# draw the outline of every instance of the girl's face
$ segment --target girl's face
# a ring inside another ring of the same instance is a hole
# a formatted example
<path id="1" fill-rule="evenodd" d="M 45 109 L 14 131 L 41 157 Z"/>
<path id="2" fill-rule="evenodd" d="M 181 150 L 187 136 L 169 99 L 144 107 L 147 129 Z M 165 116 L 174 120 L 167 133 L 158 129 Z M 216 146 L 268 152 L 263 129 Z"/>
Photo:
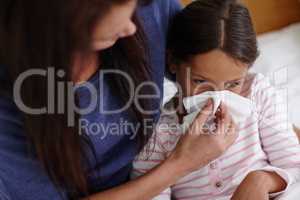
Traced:
<path id="1" fill-rule="evenodd" d="M 124 4 L 117 5 L 113 6 L 111 10 L 97 24 L 94 30 L 92 37 L 92 49 L 95 51 L 103 50 L 108 48 L 114 45 L 118 39 L 130 36 L 136 33 L 136 26 L 132 20 L 132 16 L 134 12 L 137 5 L 137 0 L 130 0 Z"/>
<path id="2" fill-rule="evenodd" d="M 171 66 L 171 71 L 177 73 L 177 80 L 182 87 L 184 97 L 191 96 L 202 93 L 208 91 L 217 91 L 228 90 L 233 92 L 237 94 L 240 94 L 247 74 L 249 66 L 230 57 L 226 54 L 219 50 L 214 50 L 207 53 L 194 56 L 187 62 L 176 66 L 175 65 Z"/>

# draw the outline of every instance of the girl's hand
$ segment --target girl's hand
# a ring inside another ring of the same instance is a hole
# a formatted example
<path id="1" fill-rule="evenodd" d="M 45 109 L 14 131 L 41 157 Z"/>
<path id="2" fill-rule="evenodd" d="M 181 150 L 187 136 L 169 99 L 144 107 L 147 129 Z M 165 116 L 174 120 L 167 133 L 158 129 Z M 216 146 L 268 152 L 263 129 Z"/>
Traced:
<path id="1" fill-rule="evenodd" d="M 167 161 L 172 161 L 174 166 L 178 169 L 178 174 L 180 175 L 187 174 L 196 170 L 208 164 L 223 154 L 235 141 L 237 137 L 236 126 L 233 121 L 231 117 L 228 113 L 225 105 L 220 105 L 220 113 L 217 120 L 217 128 L 215 132 L 211 133 L 205 128 L 205 124 L 211 114 L 213 109 L 212 100 L 209 100 L 205 107 L 198 116 L 188 131 L 180 140 L 177 145 L 175 150 L 171 154 Z"/>
<path id="2" fill-rule="evenodd" d="M 269 194 L 282 191 L 286 186 L 286 184 L 284 180 L 278 175 L 276 173 L 263 171 L 256 171 L 248 174 L 248 175 L 239 186 L 235 192 L 231 200 L 253 200 L 251 199 L 260 200 L 269 200 Z"/>

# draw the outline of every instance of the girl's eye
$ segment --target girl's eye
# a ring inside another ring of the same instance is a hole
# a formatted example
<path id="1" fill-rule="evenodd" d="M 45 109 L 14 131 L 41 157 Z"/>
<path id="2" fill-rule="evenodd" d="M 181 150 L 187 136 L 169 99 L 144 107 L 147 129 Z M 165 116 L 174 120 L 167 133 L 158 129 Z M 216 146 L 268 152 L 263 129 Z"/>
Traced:
<path id="1" fill-rule="evenodd" d="M 207 83 L 207 81 L 206 80 L 194 79 L 194 81 L 193 79 L 194 83 L 199 84 Z"/>
<path id="2" fill-rule="evenodd" d="M 234 88 L 238 86 L 240 86 L 241 82 L 242 81 L 238 81 L 236 82 L 228 83 L 226 86 L 227 90 L 229 88 Z"/>

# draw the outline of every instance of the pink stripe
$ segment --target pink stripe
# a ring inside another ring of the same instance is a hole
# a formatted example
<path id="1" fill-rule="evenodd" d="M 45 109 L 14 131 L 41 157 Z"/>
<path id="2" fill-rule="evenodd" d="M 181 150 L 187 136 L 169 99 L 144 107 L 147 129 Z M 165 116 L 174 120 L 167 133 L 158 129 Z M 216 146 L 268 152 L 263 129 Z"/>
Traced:
<path id="1" fill-rule="evenodd" d="M 286 105 L 286 102 L 281 102 L 283 103 L 275 103 L 277 104 L 271 103 L 267 108 L 263 108 L 263 112 L 262 110 L 261 115 L 263 116 L 267 113 L 269 112 L 273 113 L 274 116 L 271 117 L 273 117 L 280 114 L 278 113 L 280 112 L 275 112 L 277 111 L 276 108 L 276 107 L 284 105 Z M 265 118 L 266 118 L 268 117 L 263 117 Z M 282 112 L 281 113 L 283 116 Z M 271 99 L 270 101 L 272 101 Z"/>
<path id="2" fill-rule="evenodd" d="M 279 122 L 276 122 L 272 124 L 270 124 L 266 126 L 259 129 L 261 131 L 266 130 L 264 129 L 272 128 L 272 127 L 280 124 L 281 122 L 282 121 L 277 121 Z M 274 127 L 273 129 L 275 129 Z"/>
<path id="3" fill-rule="evenodd" d="M 272 111 L 273 114 L 274 110 L 270 110 L 273 109 L 271 108 L 275 106 L 272 104 L 268 105 L 267 107 L 263 107 L 260 113 L 260 116 L 263 116 L 267 113 Z"/>
<path id="4" fill-rule="evenodd" d="M 232 196 L 235 191 L 237 188 L 238 187 L 232 187 L 234 188 L 229 188 L 229 189 L 217 195 L 220 197 L 220 196 L 223 197 L 227 195 Z"/>
<path id="5" fill-rule="evenodd" d="M 252 126 L 258 122 L 256 121 L 254 122 L 252 122 L 248 124 L 243 127 L 238 128 L 238 131 L 240 131 L 248 128 Z"/>
<path id="6" fill-rule="evenodd" d="M 284 142 L 289 141 L 287 140 L 288 138 L 289 137 L 285 138 L 278 138 L 281 139 L 277 141 L 268 145 L 266 145 L 265 144 L 264 149 L 268 151 L 267 149 L 275 145 L 277 145 Z"/>
<path id="7" fill-rule="evenodd" d="M 177 192 L 184 190 L 190 190 L 194 189 L 197 190 L 202 189 L 211 185 L 209 183 L 204 185 L 198 186 L 189 186 L 181 187 L 177 188 L 177 187 L 172 191 Z"/>
<path id="8" fill-rule="evenodd" d="M 224 177 L 223 181 L 224 180 L 227 180 L 233 178 L 235 175 L 236 177 L 236 179 L 243 175 L 249 170 L 249 166 L 245 166 L 241 171 L 232 175 L 231 175 Z M 255 161 L 255 162 L 251 164 L 252 169 L 253 168 L 258 165 L 263 163 L 260 162 L 262 161 Z M 265 167 L 264 165 L 263 167 Z"/>
<path id="9" fill-rule="evenodd" d="M 177 137 L 181 136 L 181 133 L 173 132 L 170 131 L 169 134 L 169 136 Z"/>
<path id="10" fill-rule="evenodd" d="M 265 139 L 271 138 L 275 136 L 276 136 L 282 132 L 283 131 L 278 131 L 274 133 L 260 138 L 262 138 L 262 140 L 267 140 Z"/>
<path id="11" fill-rule="evenodd" d="M 244 137 L 236 141 L 237 142 L 233 145 L 236 145 L 243 141 L 245 141 L 245 140 L 250 138 L 255 135 L 258 134 L 258 131 L 254 131 L 256 132 L 253 132 L 248 135 L 247 135 Z"/>
<path id="12" fill-rule="evenodd" d="M 208 197 L 214 195 L 211 193 L 208 193 L 204 194 L 197 194 L 186 196 L 179 197 L 175 196 L 177 200 L 188 199 L 193 199 L 191 198 L 196 199 L 194 198 Z M 210 199 L 209 197 L 208 199 Z"/>
<path id="13" fill-rule="evenodd" d="M 267 105 L 269 106 L 265 108 L 261 108 L 263 109 L 260 114 L 260 115 L 264 116 L 265 114 L 269 112 L 279 114 L 275 112 L 277 111 L 276 109 L 276 105 L 277 107 L 279 106 L 286 105 L 286 102 L 276 103 L 276 104 L 271 101 L 274 101 L 274 100 L 270 100 L 271 102 L 269 102 L 271 103 Z"/>
<path id="14" fill-rule="evenodd" d="M 266 95 L 264 101 L 263 99 L 263 103 L 262 101 L 261 104 L 262 106 L 269 105 L 269 104 L 267 104 L 270 99 L 270 105 L 271 103 L 272 105 L 271 101 L 272 102 L 270 98 L 268 98 L 270 97 L 265 94 L 268 93 L 264 91 L 263 94 Z"/>
<path id="15" fill-rule="evenodd" d="M 170 140 L 166 141 L 162 144 L 164 146 L 170 144 L 168 145 L 174 145 L 179 141 L 175 140 L 177 141 L 168 141 Z M 164 147 L 164 148 L 165 148 L 166 147 Z"/>
<path id="16" fill-rule="evenodd" d="M 278 116 L 278 113 L 273 113 L 268 116 L 264 117 L 264 119 L 269 119 L 267 120 L 272 119 L 276 116 Z"/>
<path id="17" fill-rule="evenodd" d="M 300 157 L 300 153 L 298 152 L 296 153 L 294 153 L 283 156 L 275 159 L 272 159 L 271 162 L 280 161 L 278 160 L 287 159 L 291 159 L 289 158 L 297 155 L 299 155 Z"/>
<path id="18" fill-rule="evenodd" d="M 167 135 L 167 137 L 170 136 L 177 136 L 175 137 L 180 136 L 180 133 L 170 131 L 164 132 L 166 131 L 159 132 L 161 131 L 157 131 L 157 134 L 161 135 L 159 136 L 163 135 Z"/>
<path id="19" fill-rule="evenodd" d="M 177 183 L 176 186 L 179 186 L 185 184 L 190 183 L 194 181 L 205 177 L 208 176 L 208 172 L 207 174 L 199 176 L 195 176 L 195 177 L 183 182 Z"/>
<path id="20" fill-rule="evenodd" d="M 223 171 L 224 169 L 224 171 L 228 169 L 244 162 L 251 158 L 253 158 L 257 153 L 258 152 L 254 153 L 253 153 L 242 159 L 232 164 L 227 166 L 227 167 L 222 168 Z"/>
<path id="21" fill-rule="evenodd" d="M 259 90 L 263 91 L 261 92 L 268 93 L 266 92 L 274 87 L 270 85 L 268 86 Z"/>
<path id="22" fill-rule="evenodd" d="M 289 164 L 283 164 L 277 166 L 284 169 L 285 168 L 299 168 L 300 166 L 300 161 L 289 161 Z"/>
<path id="23" fill-rule="evenodd" d="M 254 78 L 254 80 L 252 77 L 250 78 L 246 81 L 245 82 L 245 83 L 250 85 L 250 87 L 247 91 L 248 92 L 251 88 L 252 85 L 254 85 L 254 88 L 258 88 L 260 83 L 266 79 L 264 78 L 263 78 L 259 80 L 258 80 Z M 245 90 L 244 89 L 242 93 L 246 91 Z"/>
<path id="24" fill-rule="evenodd" d="M 261 87 L 260 84 L 265 80 L 267 79 L 264 77 L 262 79 L 258 80 L 257 79 L 255 85 L 254 83 L 255 87 L 253 88 L 261 88 Z M 260 89 L 261 90 L 257 91 L 261 93 L 263 91 Z"/>
<path id="25" fill-rule="evenodd" d="M 154 153 L 162 155 L 161 154 L 169 153 L 167 152 L 156 150 L 150 150 L 149 153 L 150 154 Z M 147 151 L 147 153 L 148 153 L 148 152 Z"/>
<path id="26" fill-rule="evenodd" d="M 269 86 L 263 89 L 260 89 L 260 96 L 258 96 L 260 100 L 264 101 L 260 103 L 262 106 L 266 105 L 267 101 L 267 100 L 271 99 L 270 98 L 275 96 L 275 94 L 271 94 L 273 95 L 271 97 L 268 95 L 269 91 L 270 90 L 274 87 L 270 86 Z"/>
<path id="27" fill-rule="evenodd" d="M 226 159 L 225 160 L 230 158 L 236 155 L 242 153 L 247 151 L 245 150 L 247 150 L 252 147 L 256 145 L 260 145 L 260 142 L 257 142 L 257 141 L 253 143 L 235 152 L 229 155 L 227 155 L 227 156 L 222 158 L 222 159 Z"/>
<path id="28" fill-rule="evenodd" d="M 278 149 L 276 149 L 268 151 L 268 155 L 269 154 L 277 153 L 278 151 L 282 151 L 282 148 Z M 289 149 L 297 147 L 300 147 L 300 144 L 296 144 L 288 147 Z"/>

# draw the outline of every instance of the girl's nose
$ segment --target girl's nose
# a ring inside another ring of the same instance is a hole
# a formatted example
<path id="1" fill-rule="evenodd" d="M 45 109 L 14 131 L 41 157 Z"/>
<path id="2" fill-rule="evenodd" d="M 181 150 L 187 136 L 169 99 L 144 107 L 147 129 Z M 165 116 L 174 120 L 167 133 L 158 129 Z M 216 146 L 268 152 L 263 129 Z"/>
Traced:
<path id="1" fill-rule="evenodd" d="M 224 87 L 219 87 L 214 90 L 216 91 L 224 91 L 225 90 Z"/>
<path id="2" fill-rule="evenodd" d="M 225 87 L 223 83 L 221 83 L 215 86 L 215 91 L 221 91 L 225 90 Z"/>
<path id="3" fill-rule="evenodd" d="M 211 91 L 221 91 L 225 90 L 225 89 L 224 85 L 213 85 L 208 89 Z"/>

